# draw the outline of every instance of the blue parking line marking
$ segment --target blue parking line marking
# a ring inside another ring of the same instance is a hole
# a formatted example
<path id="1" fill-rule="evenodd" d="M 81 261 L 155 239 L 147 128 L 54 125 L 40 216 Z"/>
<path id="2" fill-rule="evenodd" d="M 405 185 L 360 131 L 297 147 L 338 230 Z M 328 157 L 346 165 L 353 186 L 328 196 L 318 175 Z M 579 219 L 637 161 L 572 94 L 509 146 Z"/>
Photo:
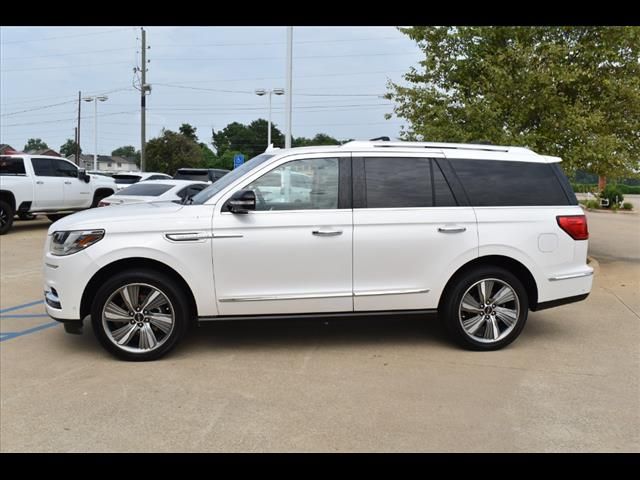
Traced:
<path id="1" fill-rule="evenodd" d="M 22 331 L 18 332 L 7 332 L 0 334 L 0 342 L 1 342 L 25 335 L 31 334 L 41 330 L 46 329 L 60 324 L 56 321 L 48 323 Z"/>
<path id="2" fill-rule="evenodd" d="M 47 314 L 12 314 L 10 315 L 0 315 L 0 320 L 4 319 L 15 318 L 34 318 L 49 317 L 49 315 Z"/>
<path id="3" fill-rule="evenodd" d="M 36 305 L 44 302 L 44 300 L 40 299 L 42 300 L 39 300 L 24 304 L 16 306 L 3 309 L 0 310 L 0 314 L 5 313 L 7 312 L 21 309 Z"/>

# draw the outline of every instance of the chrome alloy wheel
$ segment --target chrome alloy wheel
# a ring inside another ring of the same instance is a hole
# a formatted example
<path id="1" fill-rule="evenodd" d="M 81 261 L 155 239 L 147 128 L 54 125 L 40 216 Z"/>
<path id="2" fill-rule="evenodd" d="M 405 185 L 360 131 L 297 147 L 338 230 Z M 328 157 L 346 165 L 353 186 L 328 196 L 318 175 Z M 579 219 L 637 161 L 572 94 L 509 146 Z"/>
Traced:
<path id="1" fill-rule="evenodd" d="M 168 340 L 175 326 L 175 311 L 167 295 L 157 288 L 148 284 L 138 283 L 133 283 L 125 285 L 113 292 L 105 303 L 102 312 L 102 325 L 107 336 L 114 345 L 125 351 L 133 353 L 144 353 L 152 351 L 158 348 Z"/>
<path id="2" fill-rule="evenodd" d="M 475 283 L 464 293 L 460 304 L 458 317 L 464 331 L 473 340 L 484 343 L 492 343 L 500 341 L 513 331 L 520 316 L 520 302 L 513 288 L 504 281 L 496 278 L 486 278 Z"/>

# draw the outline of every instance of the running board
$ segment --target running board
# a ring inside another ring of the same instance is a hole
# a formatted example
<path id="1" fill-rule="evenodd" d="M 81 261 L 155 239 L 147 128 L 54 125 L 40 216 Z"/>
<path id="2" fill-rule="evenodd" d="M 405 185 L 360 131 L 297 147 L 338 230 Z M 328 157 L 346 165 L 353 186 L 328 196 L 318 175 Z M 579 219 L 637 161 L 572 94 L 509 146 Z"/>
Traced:
<path id="1" fill-rule="evenodd" d="M 246 320 L 263 320 L 306 319 L 339 318 L 361 317 L 380 316 L 421 315 L 430 315 L 438 313 L 436 309 L 423 309 L 419 310 L 400 310 L 378 311 L 344 312 L 318 313 L 292 314 L 278 314 L 256 315 L 232 315 L 222 316 L 198 317 L 198 323 L 217 321 Z"/>

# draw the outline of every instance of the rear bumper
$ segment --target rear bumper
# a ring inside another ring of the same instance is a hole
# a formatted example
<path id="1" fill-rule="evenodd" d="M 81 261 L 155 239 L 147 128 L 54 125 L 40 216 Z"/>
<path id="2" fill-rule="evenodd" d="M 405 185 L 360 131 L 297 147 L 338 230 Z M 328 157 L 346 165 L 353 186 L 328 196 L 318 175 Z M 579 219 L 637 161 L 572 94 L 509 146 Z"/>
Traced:
<path id="1" fill-rule="evenodd" d="M 537 311 L 551 308 L 577 302 L 584 300 L 588 297 L 589 293 L 585 293 L 587 294 L 582 294 L 558 299 L 545 302 L 538 303 L 535 307 L 530 309 L 533 311 Z"/>

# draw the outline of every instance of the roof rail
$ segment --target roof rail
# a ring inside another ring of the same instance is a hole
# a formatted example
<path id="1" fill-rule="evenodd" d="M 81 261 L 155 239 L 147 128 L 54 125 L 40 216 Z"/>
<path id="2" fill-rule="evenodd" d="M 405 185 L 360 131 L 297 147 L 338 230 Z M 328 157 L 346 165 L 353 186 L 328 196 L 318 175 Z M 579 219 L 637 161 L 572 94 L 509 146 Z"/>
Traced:
<path id="1" fill-rule="evenodd" d="M 494 145 L 480 144 L 441 143 L 433 142 L 396 142 L 386 141 L 373 143 L 373 141 L 354 141 L 343 144 L 342 146 L 351 148 L 356 147 L 363 147 L 386 148 L 394 147 L 407 148 L 427 148 L 446 149 L 469 150 L 476 150 L 500 152 L 517 152 L 535 154 L 533 151 L 523 147 L 501 146 Z"/>
<path id="2" fill-rule="evenodd" d="M 390 141 L 390 138 L 387 136 L 382 136 L 375 138 L 369 140 L 371 141 Z"/>

